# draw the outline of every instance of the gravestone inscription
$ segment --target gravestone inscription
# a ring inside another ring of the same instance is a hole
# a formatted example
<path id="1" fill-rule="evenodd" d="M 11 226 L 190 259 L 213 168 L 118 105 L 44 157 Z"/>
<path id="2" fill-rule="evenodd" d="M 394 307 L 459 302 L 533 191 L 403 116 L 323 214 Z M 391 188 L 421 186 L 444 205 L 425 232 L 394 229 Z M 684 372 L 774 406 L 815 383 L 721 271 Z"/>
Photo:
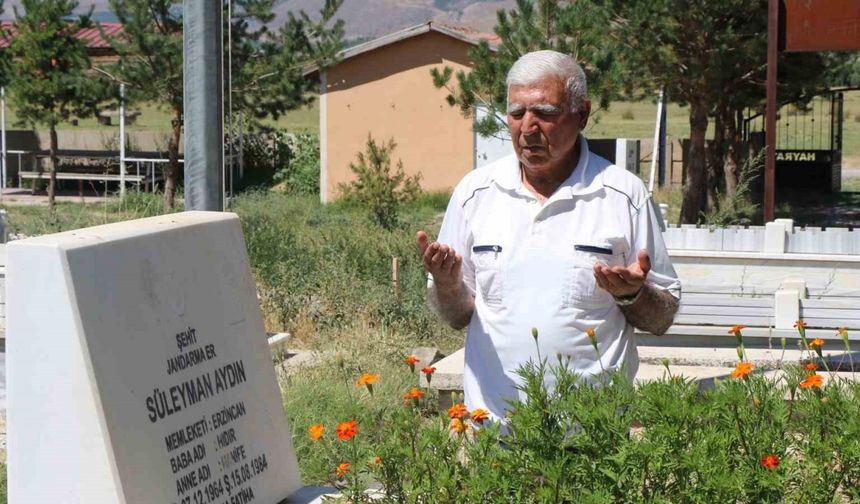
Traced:
<path id="1" fill-rule="evenodd" d="M 85 229 L 14 242 L 8 246 L 8 495 L 11 502 L 218 504 L 276 504 L 299 488 L 299 474 L 268 348 L 239 219 L 231 213 L 189 212 Z"/>

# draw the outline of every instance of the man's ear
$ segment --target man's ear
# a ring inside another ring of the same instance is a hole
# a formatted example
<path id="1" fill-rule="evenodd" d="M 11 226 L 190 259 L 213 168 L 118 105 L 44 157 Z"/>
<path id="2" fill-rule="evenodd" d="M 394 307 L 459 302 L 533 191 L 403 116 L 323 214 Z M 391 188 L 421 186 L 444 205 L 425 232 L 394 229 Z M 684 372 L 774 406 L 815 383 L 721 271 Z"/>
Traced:
<path id="1" fill-rule="evenodd" d="M 580 121 L 580 129 L 584 129 L 587 125 L 591 110 L 591 104 L 590 100 L 585 99 L 580 109 L 581 120 Z"/>

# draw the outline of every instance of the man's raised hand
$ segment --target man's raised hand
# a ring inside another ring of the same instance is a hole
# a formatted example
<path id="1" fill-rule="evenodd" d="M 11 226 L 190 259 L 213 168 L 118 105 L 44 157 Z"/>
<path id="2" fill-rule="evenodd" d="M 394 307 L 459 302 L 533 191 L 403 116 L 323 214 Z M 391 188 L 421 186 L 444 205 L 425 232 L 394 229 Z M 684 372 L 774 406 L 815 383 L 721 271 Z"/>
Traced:
<path id="1" fill-rule="evenodd" d="M 644 285 L 647 275 L 651 268 L 651 262 L 646 249 L 639 250 L 636 262 L 626 268 L 621 266 L 610 267 L 597 263 L 594 266 L 594 276 L 599 286 L 607 291 L 615 297 L 628 297 L 637 294 Z"/>
<path id="2" fill-rule="evenodd" d="M 436 242 L 430 242 L 427 235 L 424 231 L 417 231 L 417 242 L 423 261 L 426 271 L 433 275 L 434 282 L 437 286 L 442 288 L 458 286 L 462 280 L 462 257 L 452 248 L 447 245 Z"/>

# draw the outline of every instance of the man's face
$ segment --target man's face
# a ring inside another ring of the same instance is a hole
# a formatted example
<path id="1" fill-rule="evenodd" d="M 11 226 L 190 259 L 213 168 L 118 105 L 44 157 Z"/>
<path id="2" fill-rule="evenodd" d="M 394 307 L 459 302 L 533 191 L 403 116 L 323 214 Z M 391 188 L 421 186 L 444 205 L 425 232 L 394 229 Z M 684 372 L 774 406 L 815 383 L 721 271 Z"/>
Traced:
<path id="1" fill-rule="evenodd" d="M 559 77 L 547 77 L 535 83 L 523 86 L 513 85 L 509 88 L 507 121 L 516 153 L 524 168 L 539 172 L 565 169 L 567 163 L 576 161 L 571 159 L 578 135 L 587 122 L 590 106 L 587 100 L 580 111 L 571 111 L 564 83 Z"/>

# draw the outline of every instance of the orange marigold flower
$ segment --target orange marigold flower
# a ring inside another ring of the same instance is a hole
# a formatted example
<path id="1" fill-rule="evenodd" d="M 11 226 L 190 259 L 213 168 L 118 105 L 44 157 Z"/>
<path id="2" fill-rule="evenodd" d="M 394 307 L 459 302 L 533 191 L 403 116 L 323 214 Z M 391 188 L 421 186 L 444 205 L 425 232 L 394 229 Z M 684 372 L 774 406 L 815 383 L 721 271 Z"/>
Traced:
<path id="1" fill-rule="evenodd" d="M 308 430 L 309 437 L 314 441 L 317 441 L 322 438 L 323 434 L 324 434 L 325 428 L 323 424 L 314 424 L 309 427 Z"/>
<path id="2" fill-rule="evenodd" d="M 810 362 L 805 365 L 805 369 L 810 372 L 814 372 L 818 370 L 818 366 L 815 362 Z"/>
<path id="3" fill-rule="evenodd" d="M 596 337 L 596 332 L 594 328 L 588 328 L 587 330 L 586 328 L 586 333 L 589 339 L 593 342 L 595 341 Z"/>
<path id="4" fill-rule="evenodd" d="M 364 373 L 358 380 L 356 384 L 357 387 L 366 386 L 374 384 L 379 379 L 380 375 L 376 374 Z"/>
<path id="5" fill-rule="evenodd" d="M 731 376 L 736 379 L 745 378 L 750 374 L 755 367 L 753 363 L 747 362 L 741 362 L 736 365 L 734 370 L 732 371 Z"/>
<path id="6" fill-rule="evenodd" d="M 342 463 L 338 465 L 336 469 L 336 473 L 337 477 L 341 478 L 345 476 L 349 470 L 352 464 L 348 463 Z"/>
<path id="7" fill-rule="evenodd" d="M 807 326 L 807 324 L 804 320 L 800 319 L 802 320 L 798 320 L 794 323 L 794 327 L 800 329 L 800 328 L 804 328 L 804 330 Z"/>
<path id="8" fill-rule="evenodd" d="M 728 334 L 732 334 L 736 335 L 736 336 L 740 334 L 742 330 L 746 328 L 746 326 L 741 324 L 732 327 L 728 332 Z"/>
<path id="9" fill-rule="evenodd" d="M 425 395 L 425 392 L 417 388 L 411 388 L 410 391 L 404 394 L 403 398 L 406 403 L 406 407 L 413 403 L 417 405 L 419 400 Z"/>
<path id="10" fill-rule="evenodd" d="M 813 339 L 808 345 L 809 349 L 814 349 L 816 348 L 821 349 L 825 343 L 823 339 L 818 338 Z"/>
<path id="11" fill-rule="evenodd" d="M 823 385 L 823 376 L 816 374 L 814 374 L 809 376 L 800 383 L 799 386 L 804 389 L 816 388 L 820 389 Z"/>
<path id="12" fill-rule="evenodd" d="M 780 460 L 778 456 L 773 454 L 768 454 L 761 458 L 760 462 L 763 467 L 769 470 L 774 470 L 779 466 Z"/>
<path id="13" fill-rule="evenodd" d="M 404 360 L 404 361 L 409 367 L 412 373 L 413 372 L 414 372 L 416 363 L 420 362 L 420 360 L 414 355 L 408 355 Z"/>
<path id="14" fill-rule="evenodd" d="M 419 399 L 425 395 L 425 392 L 417 388 L 411 388 L 409 392 L 407 392 L 404 396 L 405 399 Z"/>
<path id="15" fill-rule="evenodd" d="M 460 433 L 464 432 L 466 428 L 466 424 L 462 420 L 458 418 L 453 418 L 450 423 L 449 428 L 452 432 Z"/>
<path id="16" fill-rule="evenodd" d="M 425 367 L 421 369 L 421 372 L 424 373 L 428 385 L 428 387 L 431 382 L 432 376 L 434 372 L 435 374 L 436 368 L 434 367 Z"/>
<path id="17" fill-rule="evenodd" d="M 380 456 L 376 456 L 374 460 L 374 464 L 377 465 L 381 464 L 382 459 L 381 458 Z"/>
<path id="18" fill-rule="evenodd" d="M 447 412 L 449 417 L 453 419 L 464 419 L 469 417 L 469 413 L 465 405 L 461 403 L 458 403 L 449 408 Z"/>
<path id="19" fill-rule="evenodd" d="M 489 414 L 487 410 L 481 409 L 479 408 L 472 411 L 471 417 L 472 421 L 473 421 L 479 424 L 483 424 L 489 418 Z"/>
<path id="20" fill-rule="evenodd" d="M 336 430 L 336 434 L 338 438 L 343 441 L 347 441 L 353 438 L 357 433 L 357 423 L 354 419 L 349 421 L 343 422 L 337 425 Z"/>

